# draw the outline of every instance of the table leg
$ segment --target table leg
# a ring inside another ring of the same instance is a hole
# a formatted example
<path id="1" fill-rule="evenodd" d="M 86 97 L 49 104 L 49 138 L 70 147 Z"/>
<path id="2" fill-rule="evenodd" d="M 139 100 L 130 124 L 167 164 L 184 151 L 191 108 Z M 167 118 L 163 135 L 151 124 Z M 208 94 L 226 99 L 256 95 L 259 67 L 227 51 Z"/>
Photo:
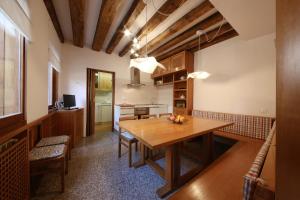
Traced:
<path id="1" fill-rule="evenodd" d="M 141 150 L 140 154 L 141 152 L 141 159 L 137 162 L 133 164 L 134 168 L 137 168 L 145 165 L 146 164 L 145 161 L 146 148 L 144 144 L 140 143 Z"/>
<path id="2" fill-rule="evenodd" d="M 166 184 L 162 187 L 157 190 L 157 192 L 158 196 L 162 198 L 164 197 L 174 190 L 177 186 L 177 182 L 180 176 L 180 160 L 179 156 L 178 145 L 172 145 L 168 147 L 167 147 L 165 155 L 165 163 L 166 161 L 165 168 L 165 178 Z"/>
<path id="3" fill-rule="evenodd" d="M 213 153 L 214 149 L 213 144 L 213 135 L 212 133 L 208 133 L 208 134 L 203 135 L 203 147 L 202 151 L 204 156 L 203 157 L 203 162 L 205 166 L 209 165 L 213 160 Z"/>

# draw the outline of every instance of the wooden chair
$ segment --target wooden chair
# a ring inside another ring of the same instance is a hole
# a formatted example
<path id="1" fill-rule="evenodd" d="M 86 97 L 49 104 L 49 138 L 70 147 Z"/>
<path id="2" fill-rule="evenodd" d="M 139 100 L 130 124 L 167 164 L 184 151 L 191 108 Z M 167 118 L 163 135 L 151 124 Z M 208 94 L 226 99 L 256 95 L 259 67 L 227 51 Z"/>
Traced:
<path id="1" fill-rule="evenodd" d="M 118 152 L 118 156 L 120 159 L 121 155 L 121 145 L 123 145 L 128 148 L 128 155 L 129 163 L 129 167 L 132 167 L 132 144 L 135 144 L 135 148 L 136 152 L 138 149 L 138 145 L 137 147 L 138 140 L 133 136 L 129 133 L 125 131 L 126 132 L 122 132 L 121 128 L 120 127 L 119 133 L 119 137 Z M 120 121 L 131 120 L 135 120 L 138 118 L 133 116 L 131 117 L 122 117 L 118 120 Z"/>
<path id="2" fill-rule="evenodd" d="M 169 117 L 173 114 L 171 113 L 160 113 L 159 116 L 159 118 L 164 117 Z"/>
<path id="3" fill-rule="evenodd" d="M 30 176 L 34 176 L 44 174 L 51 173 L 55 173 L 59 172 L 61 176 L 61 192 L 64 192 L 64 177 L 68 172 L 68 168 L 66 160 L 66 154 L 67 146 L 64 144 L 60 144 L 58 145 L 47 146 L 41 147 L 36 147 L 31 150 L 29 154 L 30 168 Z"/>
<path id="4" fill-rule="evenodd" d="M 60 136 L 55 136 L 42 138 L 36 145 L 36 147 L 53 146 L 51 145 L 65 144 L 67 148 L 67 153 L 69 161 L 71 158 L 71 152 L 70 137 L 67 135 L 62 135 Z"/>
<path id="5" fill-rule="evenodd" d="M 153 114 L 151 115 L 141 115 L 141 119 L 146 119 L 157 118 L 157 115 Z"/>

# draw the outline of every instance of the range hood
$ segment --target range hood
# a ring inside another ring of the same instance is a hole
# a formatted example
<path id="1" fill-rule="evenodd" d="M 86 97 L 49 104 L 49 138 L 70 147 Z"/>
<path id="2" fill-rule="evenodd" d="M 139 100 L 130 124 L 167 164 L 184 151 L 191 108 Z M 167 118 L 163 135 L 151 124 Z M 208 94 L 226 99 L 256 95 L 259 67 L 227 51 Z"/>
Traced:
<path id="1" fill-rule="evenodd" d="M 131 79 L 129 84 L 127 84 L 127 86 L 132 87 L 138 87 L 145 86 L 145 84 L 140 83 L 140 70 L 136 68 L 132 67 L 131 69 L 130 67 L 130 79 Z"/>

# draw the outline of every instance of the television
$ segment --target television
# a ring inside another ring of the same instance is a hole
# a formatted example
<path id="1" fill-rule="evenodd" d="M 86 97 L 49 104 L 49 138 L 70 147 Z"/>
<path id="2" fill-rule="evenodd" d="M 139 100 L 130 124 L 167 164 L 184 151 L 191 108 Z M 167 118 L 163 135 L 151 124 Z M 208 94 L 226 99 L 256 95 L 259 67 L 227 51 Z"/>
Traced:
<path id="1" fill-rule="evenodd" d="M 70 95 L 64 94 L 63 97 L 64 108 L 69 108 L 69 109 L 76 106 L 76 104 L 75 95 Z"/>

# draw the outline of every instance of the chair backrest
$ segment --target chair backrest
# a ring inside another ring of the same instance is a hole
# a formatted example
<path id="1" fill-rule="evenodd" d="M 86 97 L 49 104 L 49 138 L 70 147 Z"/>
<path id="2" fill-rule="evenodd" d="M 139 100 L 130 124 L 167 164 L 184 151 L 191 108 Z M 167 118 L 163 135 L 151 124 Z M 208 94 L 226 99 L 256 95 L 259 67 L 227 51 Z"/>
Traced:
<path id="1" fill-rule="evenodd" d="M 160 113 L 159 116 L 159 118 L 164 117 L 168 117 L 172 115 L 172 113 Z"/>
<path id="2" fill-rule="evenodd" d="M 124 117 L 120 117 L 119 120 L 120 121 L 132 120 L 136 120 L 137 118 L 137 116 L 128 116 Z"/>
<path id="3" fill-rule="evenodd" d="M 141 119 L 146 119 L 153 118 L 157 118 L 157 115 L 153 114 L 151 115 L 141 115 Z"/>

